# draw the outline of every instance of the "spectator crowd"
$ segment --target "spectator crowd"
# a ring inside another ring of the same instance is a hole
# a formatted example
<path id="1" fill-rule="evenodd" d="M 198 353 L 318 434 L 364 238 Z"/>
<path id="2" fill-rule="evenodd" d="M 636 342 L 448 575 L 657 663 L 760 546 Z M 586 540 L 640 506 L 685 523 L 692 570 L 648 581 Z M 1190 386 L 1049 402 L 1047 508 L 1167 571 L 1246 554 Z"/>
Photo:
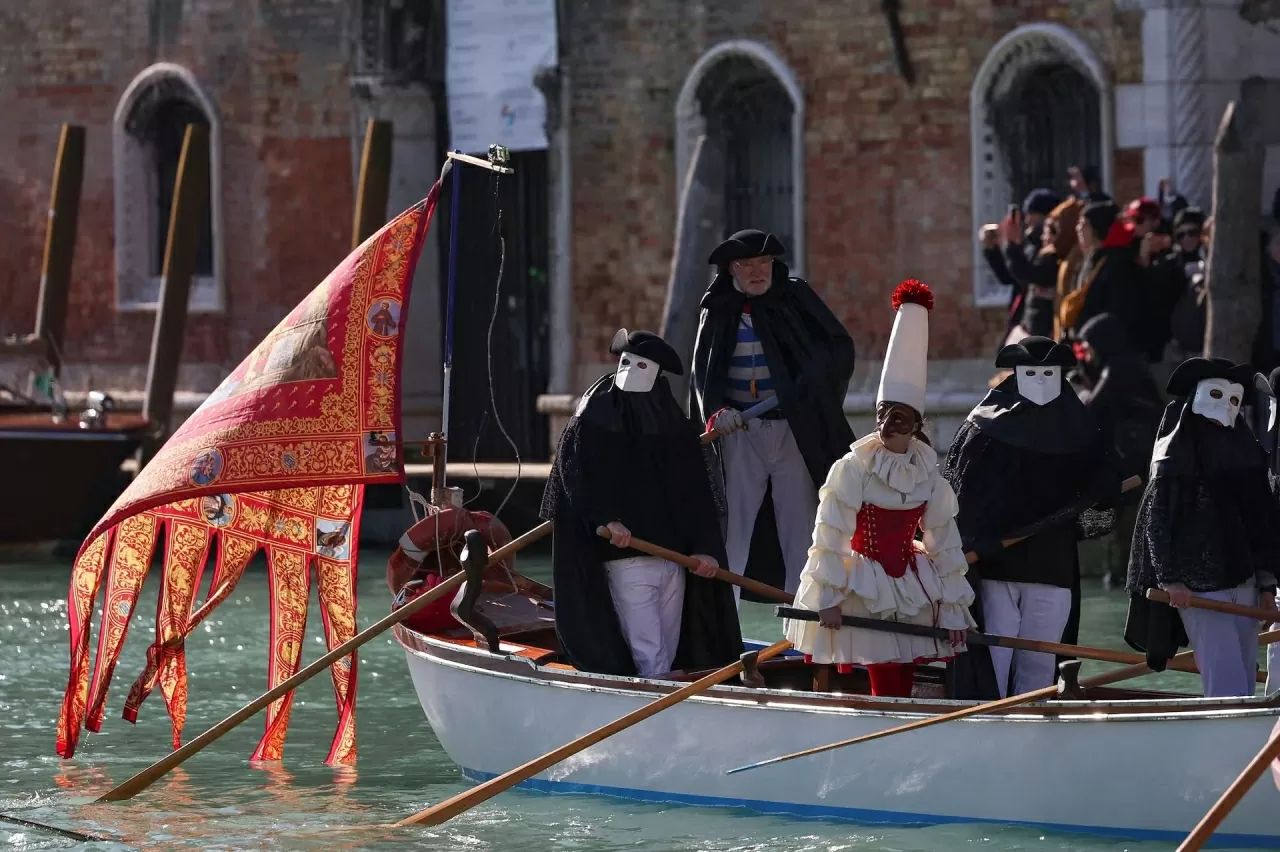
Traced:
<path id="1" fill-rule="evenodd" d="M 1114 435 L 1115 448 L 1130 474 L 1145 475 L 1165 402 L 1164 385 L 1174 366 L 1203 352 L 1207 310 L 1206 271 L 1213 222 L 1203 209 L 1175 192 L 1168 179 L 1160 181 L 1158 199 L 1140 197 L 1121 206 L 1102 189 L 1098 169 L 1073 167 L 1068 173 L 1070 191 L 1065 198 L 1049 188 L 1035 189 L 999 223 L 984 225 L 979 236 L 985 258 L 997 280 L 1011 291 L 1005 343 L 1013 343 L 1033 334 L 1072 344 L 1079 363 L 1070 380 L 1083 401 L 1094 410 L 1103 428 Z M 1280 188 L 1274 195 L 1270 219 L 1261 232 L 1261 301 L 1252 353 L 1253 368 L 1266 375 L 1280 366 Z M 1133 522 L 1132 509 L 1120 517 L 1107 557 L 1109 575 L 1124 577 Z"/>

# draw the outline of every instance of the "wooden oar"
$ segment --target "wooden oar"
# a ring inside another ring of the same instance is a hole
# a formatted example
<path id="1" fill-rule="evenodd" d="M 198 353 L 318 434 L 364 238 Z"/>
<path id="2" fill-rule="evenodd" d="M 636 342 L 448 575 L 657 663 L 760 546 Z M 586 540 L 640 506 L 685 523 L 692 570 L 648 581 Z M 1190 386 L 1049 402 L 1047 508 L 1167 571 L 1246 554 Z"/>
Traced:
<path id="1" fill-rule="evenodd" d="M 732 774 L 853 745 L 871 741 L 898 734 L 973 716 L 1000 712 L 1039 700 L 1054 697 L 1059 688 L 1055 685 L 1037 690 L 931 717 L 895 727 L 834 743 L 803 750 L 728 770 L 726 774 Z M 1142 663 L 1079 680 L 1079 687 L 1086 688 L 1110 684 L 1146 674 L 1152 670 Z M 1260 644 L 1269 644 L 1280 639 L 1280 629 L 1263 634 L 1259 638 Z M 1193 652 L 1189 649 L 1176 655 L 1171 660 L 1192 660 Z"/>
<path id="2" fill-rule="evenodd" d="M 1107 649 L 989 634 L 976 631 L 967 631 L 966 642 L 971 645 L 983 645 L 1046 653 L 1060 656 L 1114 663 L 1135 665 L 1146 661 L 1143 655 Z M 949 641 L 949 631 L 943 628 L 862 617 L 843 615 L 842 621 L 845 626 L 925 637 L 943 641 Z M 775 614 L 782 618 L 816 622 L 820 619 L 817 611 L 778 606 Z M 1178 661 L 1174 658 L 1168 665 L 1170 669 L 1197 674 L 1199 670 L 1194 660 Z M 1258 682 L 1265 682 L 1266 674 L 1260 671 L 1257 676 Z"/>
<path id="3" fill-rule="evenodd" d="M 718 567 L 715 578 L 776 601 L 789 604 L 793 602 L 794 596 L 780 589 L 734 573 Z M 629 547 L 640 551 L 675 563 L 693 571 L 697 566 L 697 561 L 691 557 L 651 543 L 644 540 L 632 537 Z M 597 527 L 597 534 L 607 540 L 612 536 L 606 526 Z"/>
<path id="4" fill-rule="evenodd" d="M 567 744 L 477 786 L 393 824 L 397 828 L 416 824 L 439 825 L 561 761 L 668 708 L 736 676 L 743 671 L 744 663 L 739 660 L 588 733 Z M 780 655 L 790 649 L 792 644 L 784 640 L 773 644 L 758 652 L 758 662 Z"/>
<path id="5" fill-rule="evenodd" d="M 1239 616 L 1259 621 L 1265 624 L 1280 621 L 1280 610 L 1271 610 L 1215 600 L 1197 596 L 1193 596 L 1189 605 L 1192 608 L 1201 609 Z M 1146 599 L 1170 605 L 1170 598 L 1166 591 L 1159 589 L 1149 589 L 1146 593 Z"/>
<path id="6" fill-rule="evenodd" d="M 1047 529 L 1072 519 L 1091 507 L 1095 501 L 1091 498 L 1085 498 L 1023 528 L 1001 542 L 1002 548 L 1009 548 Z M 1121 482 L 1121 493 L 1125 493 L 1141 486 L 1144 482 L 1140 476 L 1133 476 Z M 980 559 L 976 551 L 965 553 L 967 564 L 974 564 Z"/>
<path id="7" fill-rule="evenodd" d="M 746 409 L 741 412 L 741 419 L 745 422 L 759 417 L 776 407 L 780 400 L 776 395 L 768 398 L 757 404 Z M 701 444 L 708 444 L 717 439 L 720 434 L 712 430 L 708 430 L 700 436 Z"/>
<path id="8" fill-rule="evenodd" d="M 1280 725 L 1276 725 L 1271 738 L 1249 763 L 1201 820 L 1178 848 L 1177 852 L 1198 852 L 1213 833 L 1222 823 L 1233 809 L 1243 798 L 1275 759 L 1280 756 Z"/>
<path id="9" fill-rule="evenodd" d="M 459 571 L 428 591 L 399 608 L 310 664 L 297 673 L 192 740 L 100 797 L 97 802 L 123 801 L 131 798 L 148 787 L 165 774 L 267 706 L 276 699 L 290 692 L 337 661 L 438 599 L 455 591 L 463 582 L 465 574 Z M 551 533 L 553 523 L 548 520 L 496 550 L 489 556 L 488 565 L 494 566 L 510 555 Z"/>

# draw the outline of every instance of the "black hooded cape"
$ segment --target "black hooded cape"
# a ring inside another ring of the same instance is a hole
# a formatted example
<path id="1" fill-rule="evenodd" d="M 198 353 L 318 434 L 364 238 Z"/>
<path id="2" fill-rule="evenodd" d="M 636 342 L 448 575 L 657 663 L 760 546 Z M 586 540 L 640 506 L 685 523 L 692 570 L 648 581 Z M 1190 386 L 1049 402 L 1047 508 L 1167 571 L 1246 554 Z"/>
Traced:
<path id="1" fill-rule="evenodd" d="M 763 294 L 750 298 L 752 323 L 764 351 L 779 404 L 778 410 L 787 421 L 816 488 L 824 483 L 831 465 L 847 452 L 855 437 L 842 410 L 854 368 L 855 352 L 851 335 L 804 279 L 789 276 L 787 265 L 774 259 L 772 286 Z M 730 274 L 722 269 L 703 296 L 693 358 L 689 411 L 703 423 L 728 404 L 728 369 L 736 342 L 737 326 L 747 297 L 735 288 Z M 747 570 L 748 575 L 781 588 L 784 575 L 772 514 L 771 496 L 766 496 L 758 517 Z M 773 554 L 776 564 L 765 564 L 764 554 Z"/>
<path id="2" fill-rule="evenodd" d="M 1126 587 L 1131 597 L 1124 638 L 1134 649 L 1145 653 L 1152 670 L 1162 671 L 1168 659 L 1189 642 L 1176 608 L 1145 599 L 1146 590 L 1180 582 L 1196 593 L 1232 588 L 1245 582 L 1259 570 L 1274 571 L 1280 554 L 1280 509 L 1273 496 L 1268 478 L 1268 459 L 1241 415 L 1230 430 L 1193 412 L 1190 395 L 1170 402 L 1165 410 L 1152 459 L 1149 481 L 1141 499 L 1133 538 Z"/>
<path id="3" fill-rule="evenodd" d="M 1145 474 L 1149 465 L 1157 431 L 1165 404 L 1145 358 L 1129 351 L 1122 322 L 1112 314 L 1101 314 L 1082 326 L 1080 336 L 1098 355 L 1096 362 L 1080 364 L 1080 371 L 1091 385 L 1080 397 L 1120 459 L 1122 472 L 1126 476 Z"/>
<path id="4" fill-rule="evenodd" d="M 542 501 L 541 518 L 553 521 L 553 577 L 557 634 L 564 657 L 582 671 L 634 677 L 637 671 L 614 608 L 604 561 L 645 554 L 633 549 L 619 549 L 597 535 L 596 529 L 618 519 L 634 536 L 684 554 L 702 553 L 714 557 L 722 567 L 728 564 L 697 426 L 679 408 L 664 376 L 646 394 L 616 390 L 612 374 L 602 377 L 587 390 L 563 434 Z M 674 667 L 692 671 L 723 666 L 739 658 L 743 647 L 733 593 L 728 583 L 687 573 L 681 634 Z"/>
<path id="5" fill-rule="evenodd" d="M 1011 376 L 987 394 L 957 431 L 942 472 L 956 493 L 959 504 L 957 523 L 966 552 L 977 550 L 981 557 L 966 573 L 976 595 L 971 610 L 980 630 L 984 629 L 980 579 L 1042 583 L 1072 590 L 1072 610 L 1061 641 L 1072 644 L 1077 642 L 1080 604 L 1080 578 L 1077 543 L 1085 534 L 1079 521 L 1059 524 L 1009 548 L 1000 549 L 999 542 L 1027 526 L 1094 494 L 1102 504 L 1118 496 L 1120 477 L 1092 417 L 1065 381 L 1059 396 L 1042 407 L 1024 399 L 1017 391 L 1016 377 Z M 950 665 L 949 678 L 954 698 L 998 699 L 987 646 L 973 646 Z"/>

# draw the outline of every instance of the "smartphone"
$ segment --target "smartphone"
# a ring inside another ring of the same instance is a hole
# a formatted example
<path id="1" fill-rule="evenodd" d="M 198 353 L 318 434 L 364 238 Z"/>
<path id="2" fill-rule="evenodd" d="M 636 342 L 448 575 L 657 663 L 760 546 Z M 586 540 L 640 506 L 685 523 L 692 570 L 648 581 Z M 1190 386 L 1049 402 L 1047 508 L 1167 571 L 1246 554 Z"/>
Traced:
<path id="1" fill-rule="evenodd" d="M 1011 218 L 1017 216 L 1020 212 L 1020 206 L 1016 203 L 1009 203 L 1007 211 L 1007 216 Z"/>

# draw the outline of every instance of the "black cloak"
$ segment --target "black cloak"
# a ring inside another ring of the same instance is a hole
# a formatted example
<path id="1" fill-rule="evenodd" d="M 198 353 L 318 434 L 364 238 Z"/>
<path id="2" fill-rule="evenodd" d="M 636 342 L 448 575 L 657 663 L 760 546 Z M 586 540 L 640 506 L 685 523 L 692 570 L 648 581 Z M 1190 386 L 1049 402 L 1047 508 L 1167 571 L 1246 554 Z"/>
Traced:
<path id="1" fill-rule="evenodd" d="M 966 573 L 976 595 L 971 611 L 980 629 L 984 629 L 980 579 L 1040 583 L 1072 590 L 1072 609 L 1062 640 L 1073 645 L 1079 636 L 1080 581 L 1077 542 L 1109 531 L 1110 514 L 1092 513 L 1048 529 L 1006 549 L 999 543 L 1022 529 L 1087 498 L 1104 504 L 1119 497 L 1120 477 L 1098 427 L 1069 384 L 1064 381 L 1060 395 L 1041 407 L 1018 394 L 1016 376 L 1011 376 L 987 394 L 958 430 L 942 470 L 960 502 L 957 523 L 966 552 L 976 551 L 980 559 Z M 950 666 L 952 697 L 984 699 L 999 697 L 986 646 L 973 646 Z M 1039 345 L 1031 339 L 1003 349 L 997 366 L 1066 366 L 1075 360 L 1069 349 L 1044 338 Z"/>
<path id="2" fill-rule="evenodd" d="M 1083 325 L 1079 337 L 1092 348 L 1098 357 L 1093 363 L 1080 365 L 1081 372 L 1088 380 L 1090 387 L 1082 393 L 1081 398 L 1119 458 L 1124 476 L 1144 474 L 1149 465 L 1156 434 L 1164 407 L 1163 399 L 1144 357 L 1129 351 L 1122 322 L 1112 314 L 1101 314 Z"/>
<path id="3" fill-rule="evenodd" d="M 543 498 L 540 517 L 553 521 L 553 586 L 555 593 L 556 627 L 562 653 L 571 664 L 584 671 L 625 676 L 638 674 L 614 608 L 603 562 L 643 554 L 633 549 L 619 549 L 597 535 L 596 529 L 618 519 L 637 537 L 684 554 L 702 553 L 728 565 L 698 428 L 679 408 L 665 376 L 660 376 L 651 390 L 644 393 L 617 391 L 612 373 L 601 378 L 588 389 L 562 435 Z M 687 573 L 681 634 L 674 667 L 691 671 L 727 665 L 740 657 L 743 647 L 734 596 L 728 583 Z"/>
<path id="4" fill-rule="evenodd" d="M 1192 358 L 1180 365 L 1171 376 L 1167 390 L 1175 398 L 1165 409 L 1153 454 L 1148 482 L 1139 506 L 1132 545 L 1126 587 L 1131 597 L 1124 637 L 1130 646 L 1145 653 L 1152 670 L 1162 671 L 1168 659 L 1189 642 L 1175 608 L 1145 599 L 1146 590 L 1180 582 L 1196 593 L 1234 588 L 1260 572 L 1272 572 L 1280 554 L 1280 509 L 1270 491 L 1267 456 L 1241 414 L 1230 430 L 1193 412 L 1192 403 L 1197 383 L 1204 378 L 1223 378 L 1252 389 L 1253 368 L 1221 359 Z"/>

